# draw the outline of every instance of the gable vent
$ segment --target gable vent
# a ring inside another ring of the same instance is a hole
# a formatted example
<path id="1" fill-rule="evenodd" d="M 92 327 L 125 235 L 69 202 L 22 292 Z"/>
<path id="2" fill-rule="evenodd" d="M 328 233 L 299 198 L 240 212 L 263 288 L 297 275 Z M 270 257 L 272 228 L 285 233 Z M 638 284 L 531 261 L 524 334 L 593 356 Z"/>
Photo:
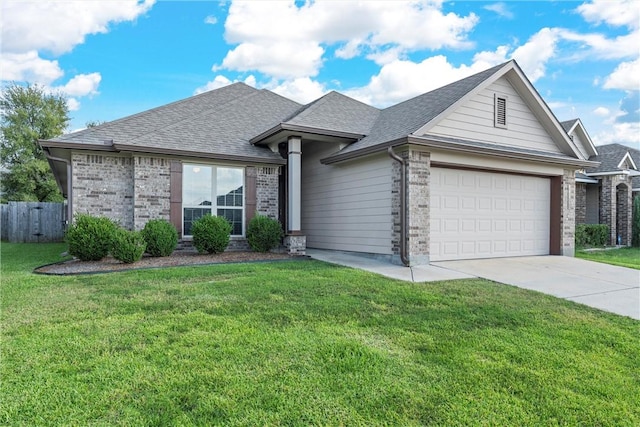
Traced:
<path id="1" fill-rule="evenodd" d="M 496 94 L 494 98 L 494 123 L 495 127 L 507 128 L 507 96 L 498 95 Z"/>

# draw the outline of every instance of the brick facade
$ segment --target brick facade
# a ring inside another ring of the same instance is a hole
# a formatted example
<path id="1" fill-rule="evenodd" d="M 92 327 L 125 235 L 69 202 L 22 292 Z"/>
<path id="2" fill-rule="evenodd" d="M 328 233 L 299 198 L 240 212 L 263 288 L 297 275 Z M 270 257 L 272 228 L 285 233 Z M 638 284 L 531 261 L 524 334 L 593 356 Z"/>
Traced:
<path id="1" fill-rule="evenodd" d="M 170 219 L 170 158 L 139 156 L 130 157 L 107 154 L 82 154 L 74 153 L 72 157 L 73 187 L 73 214 L 80 213 L 109 217 L 125 228 L 141 230 L 150 219 Z M 279 167 L 256 167 L 256 208 L 259 213 L 275 219 L 278 219 L 278 189 Z M 227 250 L 248 250 L 249 248 L 245 238 L 232 237 Z M 304 253 L 305 247 L 301 247 L 301 242 L 296 241 L 295 251 Z M 185 243 L 185 248 L 191 246 Z"/>
<path id="2" fill-rule="evenodd" d="M 583 183 L 576 183 L 575 196 L 575 220 L 576 224 L 586 224 L 587 198 L 587 184 Z"/>
<path id="3" fill-rule="evenodd" d="M 618 244 L 618 237 L 620 237 L 619 244 L 628 246 L 631 244 L 632 210 L 632 194 L 630 177 L 627 175 L 615 175 L 603 176 L 601 182 L 602 183 L 600 197 L 600 223 L 605 224 L 609 227 L 610 237 L 608 244 L 613 245 Z"/>
<path id="4" fill-rule="evenodd" d="M 279 179 L 280 167 L 256 167 L 256 206 L 257 210 L 260 214 L 265 215 L 273 219 L 278 219 L 279 211 Z"/>
<path id="5" fill-rule="evenodd" d="M 117 221 L 120 225 L 128 229 L 134 229 L 134 201 L 133 180 L 134 172 L 133 157 L 96 154 L 85 154 L 73 153 L 71 158 L 72 166 L 73 215 L 81 213 L 99 216 L 105 216 Z"/>
<path id="6" fill-rule="evenodd" d="M 141 230 L 148 221 L 152 219 L 162 219 L 169 220 L 170 206 L 170 160 L 165 158 L 143 157 L 134 157 L 134 225 L 136 230 Z"/>
<path id="7" fill-rule="evenodd" d="M 411 266 L 428 264 L 430 245 L 429 235 L 430 231 L 429 218 L 430 195 L 429 188 L 430 164 L 430 153 L 411 148 L 397 154 L 404 159 L 406 164 L 406 174 L 407 196 L 406 202 L 407 256 Z M 401 236 L 400 215 L 401 167 L 399 163 L 394 161 L 392 165 L 392 216 L 393 220 L 392 229 L 392 242 L 393 259 L 394 263 L 400 263 L 400 252 Z"/>
<path id="8" fill-rule="evenodd" d="M 564 170 L 561 185 L 561 226 L 560 224 L 561 234 L 560 242 L 561 248 L 561 254 L 565 256 L 574 256 L 575 252 L 575 231 L 576 217 L 575 213 L 576 195 L 575 170 Z"/>

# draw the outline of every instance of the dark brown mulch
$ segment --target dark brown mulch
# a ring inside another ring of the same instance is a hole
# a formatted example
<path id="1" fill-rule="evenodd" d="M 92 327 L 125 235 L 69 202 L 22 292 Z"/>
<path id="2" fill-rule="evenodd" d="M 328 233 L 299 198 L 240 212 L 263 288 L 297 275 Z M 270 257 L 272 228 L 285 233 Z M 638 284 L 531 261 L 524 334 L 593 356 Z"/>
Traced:
<path id="1" fill-rule="evenodd" d="M 218 254 L 201 254 L 189 251 L 178 251 L 168 257 L 153 257 L 145 256 L 139 261 L 132 264 L 126 264 L 109 257 L 99 261 L 82 261 L 75 259 L 38 267 L 33 271 L 37 274 L 66 275 L 100 273 L 115 272 L 124 270 L 197 265 L 223 263 L 254 262 L 261 261 L 286 260 L 300 259 L 306 257 L 294 256 L 284 253 L 234 252 L 226 252 Z"/>

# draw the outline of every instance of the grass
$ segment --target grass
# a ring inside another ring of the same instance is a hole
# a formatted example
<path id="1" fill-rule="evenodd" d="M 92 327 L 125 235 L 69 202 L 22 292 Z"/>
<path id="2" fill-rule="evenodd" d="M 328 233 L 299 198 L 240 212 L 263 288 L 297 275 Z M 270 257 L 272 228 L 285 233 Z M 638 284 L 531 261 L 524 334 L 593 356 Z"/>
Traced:
<path id="1" fill-rule="evenodd" d="M 90 425 L 483 425 L 640 425 L 640 344 L 637 321 L 533 292 L 478 279 L 419 284 L 396 281 L 365 272 L 314 261 L 206 266 L 67 277 L 32 275 L 32 267 L 56 260 L 62 245 L 2 244 L 0 424 L 9 426 Z"/>
<path id="2" fill-rule="evenodd" d="M 576 257 L 588 260 L 626 267 L 632 268 L 640 270 L 640 248 L 634 247 L 625 247 L 625 248 L 591 251 L 580 250 L 576 251 Z"/>

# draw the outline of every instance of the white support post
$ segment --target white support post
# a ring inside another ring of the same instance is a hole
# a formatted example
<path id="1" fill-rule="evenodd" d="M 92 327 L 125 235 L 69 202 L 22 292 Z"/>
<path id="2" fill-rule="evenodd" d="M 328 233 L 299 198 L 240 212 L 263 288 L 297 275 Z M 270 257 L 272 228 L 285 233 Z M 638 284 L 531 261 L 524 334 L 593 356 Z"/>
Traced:
<path id="1" fill-rule="evenodd" d="M 291 136 L 288 140 L 288 223 L 287 225 L 289 233 L 294 234 L 300 233 L 301 229 L 301 138 L 297 136 Z"/>

